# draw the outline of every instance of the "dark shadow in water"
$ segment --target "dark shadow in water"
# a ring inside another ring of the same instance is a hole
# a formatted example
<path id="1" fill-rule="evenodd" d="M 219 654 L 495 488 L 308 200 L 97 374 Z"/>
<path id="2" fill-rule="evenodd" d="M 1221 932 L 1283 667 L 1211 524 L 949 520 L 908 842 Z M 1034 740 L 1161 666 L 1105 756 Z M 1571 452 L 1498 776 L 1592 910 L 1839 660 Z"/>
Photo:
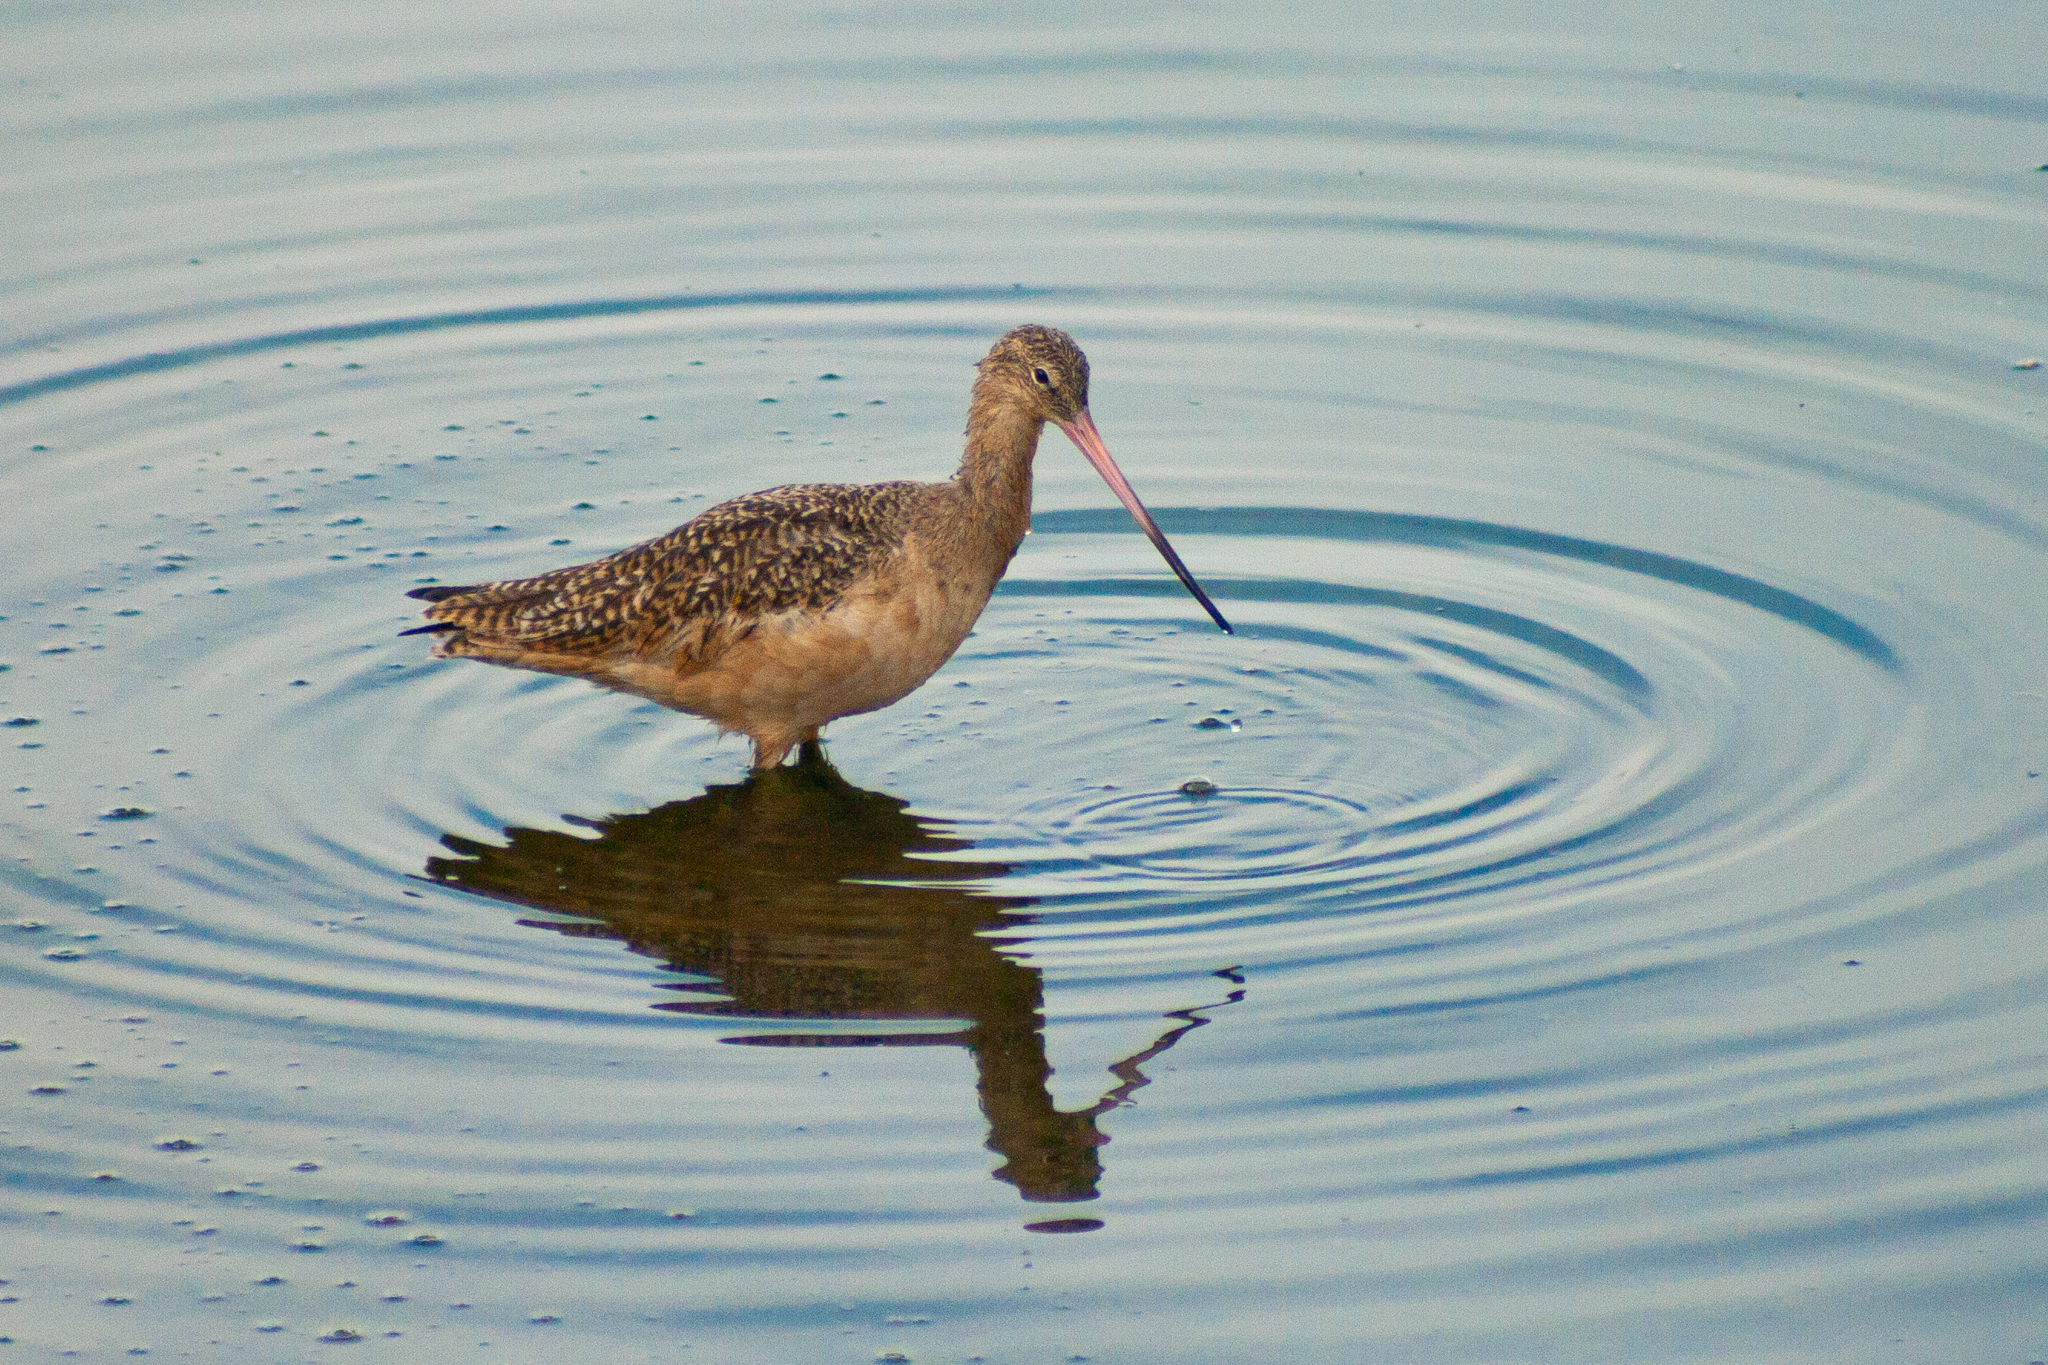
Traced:
<path id="1" fill-rule="evenodd" d="M 1207 1020 L 1193 1009 L 1172 1013 L 1175 1024 L 1148 1047 L 1109 1068 L 1119 1082 L 1087 1109 L 1060 1111 L 1048 1090 L 1041 974 L 1013 957 L 991 933 L 1029 926 L 1028 898 L 991 895 L 975 887 L 1008 873 L 1007 864 L 932 860 L 917 855 L 965 852 L 972 843 L 912 817 L 900 799 L 852 787 L 813 749 L 798 763 L 647 812 L 571 820 L 595 837 L 526 828 L 507 828 L 503 847 L 445 834 L 450 856 L 428 860 L 428 879 L 477 894 L 578 919 L 519 921 L 571 936 L 617 939 L 633 950 L 714 982 L 664 985 L 688 996 L 655 1008 L 727 1019 L 869 1020 L 879 1027 L 858 1032 L 774 1033 L 726 1038 L 725 1042 L 775 1047 L 964 1046 L 976 1057 L 980 1103 L 991 1130 L 987 1146 L 1005 1159 L 994 1174 L 1035 1203 L 1097 1198 L 1103 1143 L 1096 1119 L 1148 1083 L 1138 1068 Z M 1042 1224 L 1044 1231 L 1075 1231 L 1092 1219 Z"/>

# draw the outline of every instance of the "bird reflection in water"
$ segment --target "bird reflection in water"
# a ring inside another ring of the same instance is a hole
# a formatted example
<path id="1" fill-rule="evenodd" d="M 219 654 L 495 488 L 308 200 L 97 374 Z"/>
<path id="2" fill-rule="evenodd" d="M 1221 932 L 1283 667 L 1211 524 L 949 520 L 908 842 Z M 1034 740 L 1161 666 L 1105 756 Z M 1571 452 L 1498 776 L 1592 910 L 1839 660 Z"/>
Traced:
<path id="1" fill-rule="evenodd" d="M 973 843 L 912 817 L 901 799 L 852 787 L 808 744 L 798 763 L 641 814 L 570 820 L 596 837 L 525 828 L 507 829 L 504 847 L 446 834 L 441 842 L 454 856 L 430 858 L 425 875 L 440 884 L 577 919 L 519 921 L 572 936 L 612 938 L 679 971 L 715 981 L 663 985 L 687 996 L 655 1008 L 720 1018 L 860 1020 L 878 1026 L 861 1032 L 773 1033 L 727 1038 L 726 1042 L 781 1047 L 964 1045 L 976 1059 L 980 1103 L 989 1125 L 988 1147 L 1005 1159 L 994 1175 L 1036 1203 L 1095 1199 L 1101 1174 L 1099 1118 L 1148 1082 L 1138 1068 L 1207 1020 L 1197 1007 L 1166 1016 L 1176 1021 L 1150 1046 L 1108 1068 L 1118 1082 L 1086 1109 L 1061 1111 L 1048 1089 L 1041 974 L 1005 951 L 1002 937 L 1030 925 L 1029 899 L 979 890 L 1011 869 L 1004 864 L 924 857 L 965 853 Z M 1063 1219 L 1033 1226 L 1050 1232 L 1098 1228 L 1096 1219 Z M 965 1027 L 943 1032 L 917 1025 L 965 1020 Z"/>

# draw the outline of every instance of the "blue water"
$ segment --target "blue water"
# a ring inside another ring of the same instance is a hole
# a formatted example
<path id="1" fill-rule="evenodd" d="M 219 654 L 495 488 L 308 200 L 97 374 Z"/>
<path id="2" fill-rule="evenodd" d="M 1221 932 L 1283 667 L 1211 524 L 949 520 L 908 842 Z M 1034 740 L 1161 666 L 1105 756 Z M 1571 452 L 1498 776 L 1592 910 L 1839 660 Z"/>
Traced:
<path id="1" fill-rule="evenodd" d="M 2038 1361 L 2048 1355 L 2048 522 L 2048 125 L 2042 26 L 2026 6 L 1416 11 L 540 7 L 367 11 L 219 3 L 134 14 L 40 4 L 9 11 L 0 114 L 0 994 L 0 1350 L 41 1358 L 855 1361 Z M 961 654 L 906 702 L 829 730 L 832 768 L 748 783 L 743 742 L 584 683 L 429 660 L 407 587 L 538 573 L 655 535 L 724 497 L 788 481 L 945 477 L 955 467 L 972 362 L 1022 321 L 1067 328 L 1091 355 L 1094 414 L 1112 450 L 1239 634 L 1218 633 L 1064 441 L 1041 449 L 1035 529 Z"/>

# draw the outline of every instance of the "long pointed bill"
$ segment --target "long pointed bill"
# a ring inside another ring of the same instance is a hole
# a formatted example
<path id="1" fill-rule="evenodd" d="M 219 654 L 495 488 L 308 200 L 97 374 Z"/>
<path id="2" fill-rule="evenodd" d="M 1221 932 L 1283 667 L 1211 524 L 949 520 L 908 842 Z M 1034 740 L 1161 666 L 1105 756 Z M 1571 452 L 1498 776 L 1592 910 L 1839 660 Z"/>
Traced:
<path id="1" fill-rule="evenodd" d="M 1073 421 L 1057 421 L 1059 426 L 1104 479 L 1182 583 L 1225 633 L 1235 632 L 1186 567 L 1108 452 L 1088 413 L 1084 408 Z"/>

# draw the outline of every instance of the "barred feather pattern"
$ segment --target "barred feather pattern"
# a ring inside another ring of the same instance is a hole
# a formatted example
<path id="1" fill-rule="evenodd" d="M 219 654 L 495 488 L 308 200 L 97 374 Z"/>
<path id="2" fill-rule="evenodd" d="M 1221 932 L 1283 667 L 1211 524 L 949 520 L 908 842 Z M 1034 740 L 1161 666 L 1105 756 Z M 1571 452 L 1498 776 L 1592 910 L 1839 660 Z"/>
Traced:
<path id="1" fill-rule="evenodd" d="M 768 489 L 721 503 L 666 534 L 599 560 L 533 577 L 453 589 L 428 587 L 411 595 L 434 601 L 424 615 L 454 632 L 442 639 L 441 653 L 462 654 L 470 644 L 589 655 L 624 649 L 643 656 L 679 643 L 687 654 L 700 651 L 727 626 L 794 609 L 822 611 L 897 551 L 911 527 L 921 498 L 934 491 L 929 484 L 895 482 L 869 485 L 799 484 Z"/>

